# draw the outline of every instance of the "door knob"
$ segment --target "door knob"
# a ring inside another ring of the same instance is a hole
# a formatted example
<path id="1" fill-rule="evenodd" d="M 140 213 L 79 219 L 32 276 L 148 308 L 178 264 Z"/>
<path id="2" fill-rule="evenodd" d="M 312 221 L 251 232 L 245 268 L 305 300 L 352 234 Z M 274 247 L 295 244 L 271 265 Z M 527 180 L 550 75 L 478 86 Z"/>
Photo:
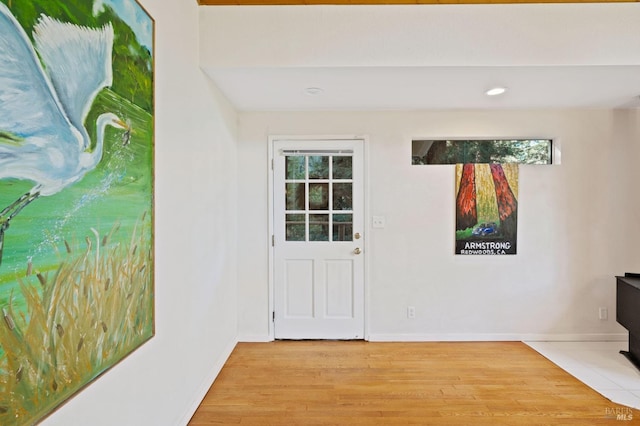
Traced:
<path id="1" fill-rule="evenodd" d="M 353 254 L 359 255 L 361 253 L 361 249 L 357 247 L 358 248 L 355 248 L 353 252 L 355 253 Z"/>

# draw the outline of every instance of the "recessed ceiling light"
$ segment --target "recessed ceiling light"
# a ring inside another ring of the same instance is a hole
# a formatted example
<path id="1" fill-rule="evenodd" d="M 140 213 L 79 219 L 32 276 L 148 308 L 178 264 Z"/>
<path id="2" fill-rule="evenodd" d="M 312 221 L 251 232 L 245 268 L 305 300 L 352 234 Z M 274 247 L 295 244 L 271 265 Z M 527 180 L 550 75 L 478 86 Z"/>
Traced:
<path id="1" fill-rule="evenodd" d="M 502 87 L 495 87 L 486 91 L 485 94 L 488 96 L 497 96 L 505 93 L 507 89 L 508 88 Z"/>
<path id="2" fill-rule="evenodd" d="M 323 89 L 318 87 L 309 87 L 305 89 L 304 88 L 304 93 L 310 96 L 316 96 L 322 93 L 323 93 Z"/>

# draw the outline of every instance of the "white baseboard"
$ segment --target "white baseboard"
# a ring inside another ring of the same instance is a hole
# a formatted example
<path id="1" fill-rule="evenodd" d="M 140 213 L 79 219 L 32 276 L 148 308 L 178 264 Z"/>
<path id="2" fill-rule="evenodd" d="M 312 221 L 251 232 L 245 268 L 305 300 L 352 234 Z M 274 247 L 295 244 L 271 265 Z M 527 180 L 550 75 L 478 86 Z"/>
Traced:
<path id="1" fill-rule="evenodd" d="M 187 425 L 199 406 L 229 357 L 233 351 L 238 341 L 237 339 L 231 341 L 206 375 L 201 385 L 199 390 L 195 395 L 194 401 L 185 413 L 180 424 Z"/>
<path id="2" fill-rule="evenodd" d="M 624 333 L 585 333 L 541 334 L 535 333 L 531 334 L 505 333 L 445 333 L 443 334 L 370 334 L 368 340 L 373 342 L 377 341 L 384 342 L 427 342 L 450 341 L 627 341 L 628 335 Z"/>
<path id="3" fill-rule="evenodd" d="M 628 334 L 624 333 L 587 333 L 581 334 L 535 334 L 523 335 L 521 341 L 529 341 L 533 342 L 538 341 L 595 341 L 628 341 Z"/>
<path id="4" fill-rule="evenodd" d="M 628 341 L 628 333 L 561 333 L 557 334 L 549 333 L 444 333 L 422 334 L 380 334 L 372 333 L 365 339 L 369 341 L 390 342 L 396 341 L 401 342 L 460 341 Z M 245 334 L 238 337 L 238 342 L 270 342 L 274 340 L 271 336 L 260 334 Z"/>
<path id="5" fill-rule="evenodd" d="M 270 342 L 274 340 L 273 338 L 268 335 L 261 335 L 246 334 L 238 336 L 238 342 L 248 342 L 252 343 L 265 342 Z"/>

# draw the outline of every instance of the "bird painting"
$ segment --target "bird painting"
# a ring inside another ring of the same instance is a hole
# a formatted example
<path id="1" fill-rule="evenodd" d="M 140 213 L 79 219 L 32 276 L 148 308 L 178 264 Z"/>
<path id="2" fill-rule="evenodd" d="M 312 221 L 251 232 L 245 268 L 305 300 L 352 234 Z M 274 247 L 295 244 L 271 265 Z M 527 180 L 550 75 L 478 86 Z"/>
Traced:
<path id="1" fill-rule="evenodd" d="M 136 0 L 0 0 L 0 425 L 13 426 L 35 424 L 154 336 L 154 271 L 154 20 Z"/>
<path id="2" fill-rule="evenodd" d="M 33 29 L 33 43 L 5 4 L 0 3 L 0 180 L 13 179 L 29 181 L 35 184 L 32 188 L 0 212 L 0 264 L 2 260 L 4 235 L 15 216 L 39 197 L 53 195 L 79 181 L 102 160 L 105 130 L 108 125 L 125 130 L 127 144 L 131 133 L 130 127 L 115 114 L 108 112 L 99 116 L 95 123 L 95 143 L 92 142 L 84 122 L 99 91 L 112 84 L 112 53 L 114 33 L 111 24 L 96 29 L 63 22 L 41 14 Z"/>

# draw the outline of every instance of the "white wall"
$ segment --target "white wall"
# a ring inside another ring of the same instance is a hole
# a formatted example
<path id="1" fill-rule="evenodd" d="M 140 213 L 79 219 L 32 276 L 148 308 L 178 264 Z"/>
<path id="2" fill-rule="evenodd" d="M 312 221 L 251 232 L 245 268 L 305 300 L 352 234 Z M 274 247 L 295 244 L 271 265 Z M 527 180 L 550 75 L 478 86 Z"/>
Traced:
<path id="1" fill-rule="evenodd" d="M 237 331 L 236 274 L 236 187 L 235 112 L 203 75 L 198 66 L 198 9 L 195 1 L 143 0 L 143 4 L 156 21 L 156 109 L 155 170 L 156 336 L 80 393 L 46 420 L 43 425 L 87 425 L 142 425 L 173 426 L 186 423 L 234 345 Z"/>
<path id="2" fill-rule="evenodd" d="M 205 7 L 201 9 L 202 28 L 201 65 L 206 68 L 230 68 L 408 66 L 515 66 L 637 65 L 640 60 L 640 34 L 637 29 L 640 8 L 632 4 L 519 4 L 439 5 L 435 7 L 420 5 L 336 5 L 306 6 Z"/>
<path id="3" fill-rule="evenodd" d="M 615 322 L 615 274 L 640 270 L 636 244 L 640 235 L 640 202 L 637 198 L 639 115 L 637 111 L 579 110 L 546 111 L 348 112 L 249 112 L 239 114 L 239 206 L 243 225 L 238 231 L 244 255 L 239 258 L 239 339 L 253 340 L 268 339 L 268 331 L 267 144 L 268 135 L 356 134 L 369 136 L 369 214 L 386 216 L 385 229 L 368 229 L 368 330 L 371 340 L 528 339 L 622 338 L 624 330 Z M 411 166 L 411 139 L 415 137 L 554 137 L 562 152 L 562 165 L 520 167 L 518 255 L 512 256 L 454 256 L 454 166 Z M 598 307 L 609 308 L 609 321 L 598 320 Z M 406 319 L 407 305 L 416 306 L 416 319 Z"/>

